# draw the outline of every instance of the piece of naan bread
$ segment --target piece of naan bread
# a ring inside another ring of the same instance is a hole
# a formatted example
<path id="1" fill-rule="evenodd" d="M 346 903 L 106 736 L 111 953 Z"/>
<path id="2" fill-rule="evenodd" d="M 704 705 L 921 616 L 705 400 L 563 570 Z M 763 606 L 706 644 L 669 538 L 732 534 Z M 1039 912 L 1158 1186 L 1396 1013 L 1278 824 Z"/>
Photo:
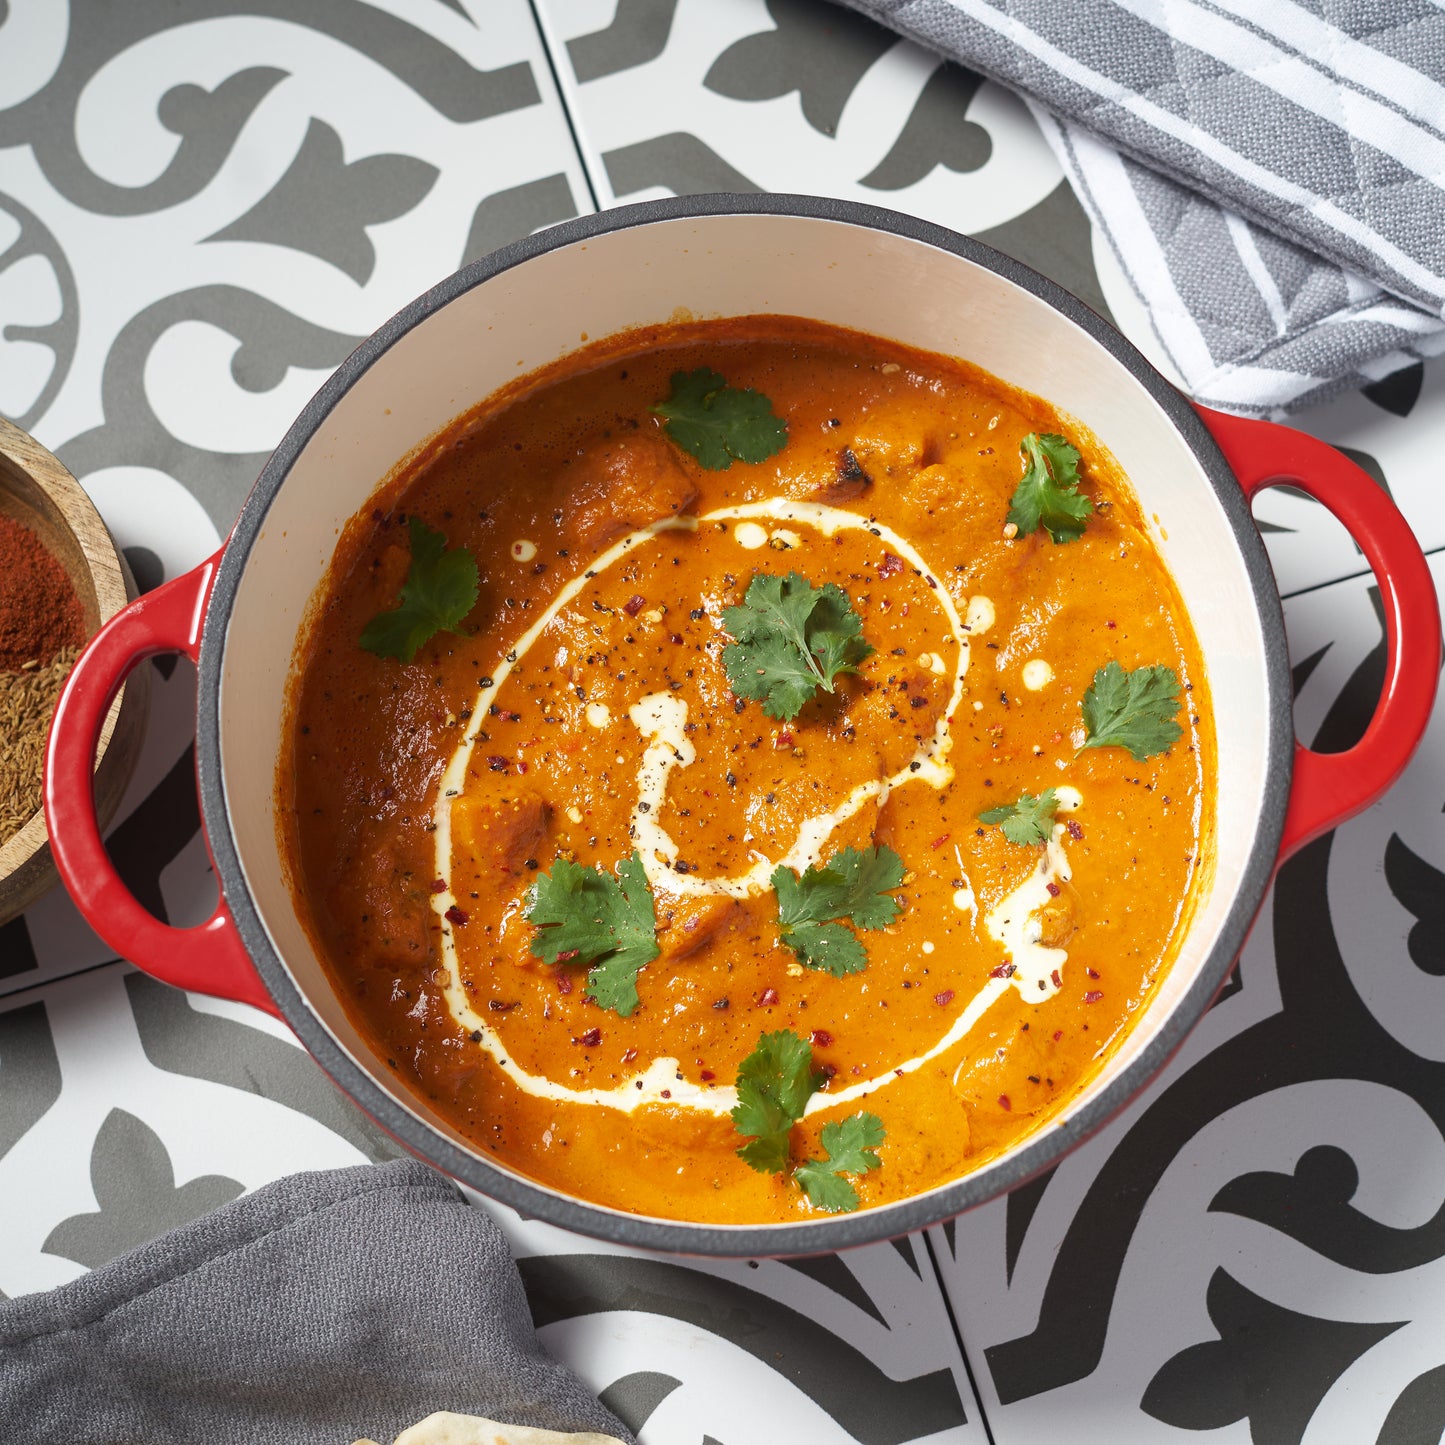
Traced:
<path id="1" fill-rule="evenodd" d="M 437 1412 L 405 1430 L 394 1440 L 394 1445 L 624 1445 L 618 1438 L 592 1432 L 564 1433 L 524 1426 L 505 1424 L 479 1417 L 448 1412 Z M 356 1440 L 353 1445 L 378 1445 L 373 1440 Z"/>

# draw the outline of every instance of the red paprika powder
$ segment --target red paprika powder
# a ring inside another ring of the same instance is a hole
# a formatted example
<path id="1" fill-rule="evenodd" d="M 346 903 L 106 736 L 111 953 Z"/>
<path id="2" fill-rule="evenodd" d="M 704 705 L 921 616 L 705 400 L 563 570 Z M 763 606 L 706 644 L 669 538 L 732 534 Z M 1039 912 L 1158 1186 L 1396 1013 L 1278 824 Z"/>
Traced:
<path id="1" fill-rule="evenodd" d="M 80 600 L 61 565 L 30 529 L 8 517 L 0 516 L 0 672 L 20 670 L 27 662 L 46 666 L 59 650 L 81 645 L 86 639 Z"/>

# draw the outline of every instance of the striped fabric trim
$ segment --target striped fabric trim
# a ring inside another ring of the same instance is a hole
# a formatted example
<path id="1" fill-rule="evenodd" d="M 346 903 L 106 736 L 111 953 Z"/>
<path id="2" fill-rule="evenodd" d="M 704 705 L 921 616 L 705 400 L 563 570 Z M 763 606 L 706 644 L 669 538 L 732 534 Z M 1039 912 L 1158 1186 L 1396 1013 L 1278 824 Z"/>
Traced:
<path id="1" fill-rule="evenodd" d="M 1413 362 L 1445 353 L 1445 325 L 1364 281 L 1279 240 L 1174 183 L 1128 161 L 1086 132 L 1030 107 L 1094 224 L 1103 232 L 1147 312 L 1162 346 L 1191 394 L 1204 404 L 1246 415 L 1277 418 L 1347 389 L 1373 382 Z M 1205 269 L 1173 266 L 1149 213 L 1171 212 L 1182 230 L 1190 213 L 1213 212 L 1235 246 L 1234 258 L 1212 253 Z M 1240 276 L 1248 277 L 1271 324 L 1267 330 L 1235 329 L 1216 315 L 1223 296 L 1238 309 Z M 1290 310 L 1264 251 L 1271 250 L 1277 268 L 1282 248 L 1294 265 L 1289 294 L 1318 298 L 1313 311 Z M 1157 190 L 1168 202 L 1146 207 L 1144 198 Z"/>
<path id="2" fill-rule="evenodd" d="M 1291 0 L 1270 0 L 1266 5 L 1254 0 L 1214 0 L 1210 8 L 1227 13 L 1289 45 L 1324 70 L 1373 95 L 1428 128 L 1432 133 L 1445 139 L 1445 86 L 1380 50 L 1356 40 L 1340 28 L 1325 21 Z"/>
<path id="3" fill-rule="evenodd" d="M 1194 0 L 953 0 L 845 0 L 855 8 L 1013 87 L 1166 175 L 1203 190 L 1228 208 L 1436 313 L 1445 315 L 1445 191 L 1432 167 L 1427 177 L 1403 166 L 1390 151 L 1352 133 L 1344 105 L 1328 117 L 1174 34 L 1175 26 L 1204 33 L 1210 12 Z M 1431 5 L 1420 23 L 1439 70 L 1445 75 L 1445 9 Z M 1427 129 L 1396 115 L 1409 132 L 1408 150 L 1438 143 Z"/>
<path id="4" fill-rule="evenodd" d="M 1325 0 L 875 0 L 841 1 L 1025 94 L 1096 226 L 1107 236 L 1179 373 L 1200 400 L 1245 413 L 1273 416 L 1376 378 L 1380 367 L 1445 353 L 1445 5 L 1438 0 L 1391 0 L 1387 6 L 1342 7 Z"/>

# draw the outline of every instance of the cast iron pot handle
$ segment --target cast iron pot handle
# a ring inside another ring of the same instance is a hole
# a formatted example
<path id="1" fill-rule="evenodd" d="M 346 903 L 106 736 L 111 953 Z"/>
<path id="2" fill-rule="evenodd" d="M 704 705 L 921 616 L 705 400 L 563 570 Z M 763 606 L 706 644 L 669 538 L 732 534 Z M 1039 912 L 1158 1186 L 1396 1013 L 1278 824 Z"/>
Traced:
<path id="1" fill-rule="evenodd" d="M 131 603 L 98 632 L 75 664 L 60 699 L 49 734 L 45 783 L 45 809 L 52 852 L 60 875 L 86 921 L 118 953 L 158 979 L 180 987 L 247 1003 L 281 1016 L 253 967 L 223 897 L 208 920 L 197 926 L 181 929 L 162 922 L 140 905 L 116 871 L 104 847 L 96 814 L 91 779 L 102 723 L 125 678 L 140 663 L 155 655 L 180 652 L 197 662 L 206 607 L 220 559 L 219 552 L 202 564 Z"/>
<path id="2" fill-rule="evenodd" d="M 1293 485 L 1324 505 L 1347 529 L 1368 560 L 1381 593 L 1386 635 L 1386 672 L 1380 697 L 1366 733 L 1355 746 L 1341 753 L 1320 754 L 1295 741 L 1293 780 L 1279 853 L 1280 861 L 1370 804 L 1400 776 L 1426 729 L 1436 693 L 1441 663 L 1441 624 L 1438 600 L 1426 560 L 1407 522 L 1377 482 L 1333 447 L 1294 428 L 1240 418 L 1196 407 L 1251 501 L 1262 489 L 1279 484 Z"/>

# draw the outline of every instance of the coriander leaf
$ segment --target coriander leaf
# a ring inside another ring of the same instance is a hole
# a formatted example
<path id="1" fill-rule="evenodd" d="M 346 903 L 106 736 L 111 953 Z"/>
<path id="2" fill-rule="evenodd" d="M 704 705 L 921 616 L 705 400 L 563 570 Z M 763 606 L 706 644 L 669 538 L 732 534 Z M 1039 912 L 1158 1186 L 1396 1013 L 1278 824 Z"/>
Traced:
<path id="1" fill-rule="evenodd" d="M 871 1113 L 861 1112 L 844 1120 L 825 1124 L 821 1130 L 820 1142 L 825 1152 L 824 1159 L 810 1159 L 797 1166 L 793 1176 L 814 1206 L 831 1213 L 848 1212 L 857 1208 L 859 1201 L 854 1185 L 842 1176 L 846 1173 L 860 1175 L 880 1166 L 881 1161 L 875 1151 L 885 1140 L 885 1129 L 881 1119 Z"/>
<path id="2" fill-rule="evenodd" d="M 1183 733 L 1175 718 L 1179 708 L 1180 682 L 1175 672 L 1166 665 L 1147 666 L 1129 672 L 1116 661 L 1112 661 L 1097 671 L 1081 705 L 1088 738 L 1080 750 L 1114 745 L 1126 747 L 1136 761 L 1142 761 L 1168 749 Z"/>
<path id="3" fill-rule="evenodd" d="M 759 573 L 750 580 L 743 604 L 724 609 L 721 622 L 735 640 L 723 650 L 722 659 L 731 689 L 740 697 L 760 702 L 767 716 L 790 722 L 820 687 L 832 694 L 838 674 L 857 672 L 857 665 L 875 651 L 862 635 L 862 622 L 844 591 L 832 582 L 817 588 L 795 571 L 785 578 Z"/>
<path id="4" fill-rule="evenodd" d="M 789 1166 L 789 1137 L 792 1126 L 801 1118 L 811 1095 L 822 1085 L 825 1075 L 813 1069 L 811 1045 L 789 1029 L 761 1035 L 757 1047 L 739 1066 L 736 1082 L 739 1102 L 730 1114 L 736 1130 L 751 1140 L 736 1153 L 758 1172 L 784 1172 Z"/>
<path id="5" fill-rule="evenodd" d="M 706 470 L 726 470 L 736 460 L 758 463 L 779 452 L 787 442 L 787 424 L 773 413 L 771 401 L 757 390 L 728 387 L 723 376 L 705 367 L 687 373 L 679 371 L 672 374 L 670 396 L 650 409 L 667 420 L 664 429 L 671 440 L 694 457 Z"/>
<path id="6" fill-rule="evenodd" d="M 1016 525 L 1021 535 L 1032 534 L 1042 525 L 1047 529 L 1054 543 L 1068 543 L 1085 531 L 1085 519 L 1093 512 L 1093 501 L 1078 493 L 1079 480 L 1077 468 L 1081 453 L 1061 435 L 1030 433 L 1022 439 L 1020 450 L 1026 462 L 1025 471 L 1012 497 L 1007 520 Z"/>
<path id="7" fill-rule="evenodd" d="M 770 880 L 778 897 L 781 938 L 804 966 L 823 970 L 836 977 L 860 971 L 866 964 L 866 951 L 856 937 L 834 919 L 849 918 L 858 929 L 875 930 L 890 925 L 902 909 L 889 892 L 901 885 L 905 871 L 901 858 L 889 847 L 882 845 L 866 850 L 843 849 L 821 865 L 812 865 L 800 876 L 781 864 L 774 871 Z"/>
<path id="8" fill-rule="evenodd" d="M 382 656 L 391 656 L 410 664 L 419 648 L 441 630 L 467 636 L 460 623 L 476 604 L 479 591 L 479 572 L 474 557 L 463 547 L 446 550 L 446 536 L 429 528 L 414 515 L 408 520 L 412 558 L 399 607 L 378 614 L 367 623 L 360 637 L 360 647 Z"/>
<path id="9" fill-rule="evenodd" d="M 979 821 L 991 825 L 1000 824 L 1007 841 L 1022 846 L 1042 844 L 1049 838 L 1058 801 L 1055 788 L 1050 787 L 1037 797 L 1023 792 L 1017 802 L 990 809 L 978 815 Z"/>
<path id="10" fill-rule="evenodd" d="M 842 877 L 847 905 L 840 911 L 849 916 L 857 927 L 870 930 L 881 929 L 891 924 L 901 911 L 901 906 L 889 893 L 901 885 L 906 871 L 901 858 L 887 845 L 878 845 L 870 849 L 858 850 L 847 848 L 834 855 L 826 868 Z"/>
<path id="11" fill-rule="evenodd" d="M 530 945 L 531 952 L 545 961 L 592 965 L 588 975 L 588 995 L 601 1006 L 627 1018 L 640 1003 L 635 983 L 638 972 L 658 955 L 654 902 L 639 855 L 635 852 L 618 864 L 617 878 L 559 857 L 549 874 L 540 875 L 531 890 L 525 917 L 539 928 Z"/>
<path id="12" fill-rule="evenodd" d="M 855 934 L 838 922 L 803 922 L 782 929 L 782 939 L 803 965 L 839 977 L 862 971 L 867 963 L 866 950 Z"/>

